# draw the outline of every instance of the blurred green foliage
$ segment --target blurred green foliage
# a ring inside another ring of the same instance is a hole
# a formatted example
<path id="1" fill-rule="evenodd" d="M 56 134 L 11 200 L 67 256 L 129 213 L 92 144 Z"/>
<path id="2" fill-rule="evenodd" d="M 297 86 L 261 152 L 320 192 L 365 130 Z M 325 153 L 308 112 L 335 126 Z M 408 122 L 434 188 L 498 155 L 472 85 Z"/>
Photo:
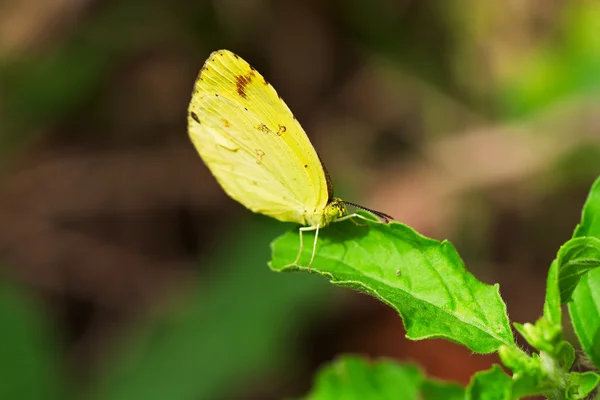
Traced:
<path id="1" fill-rule="evenodd" d="M 232 230 L 236 234 L 222 243 L 206 264 L 214 268 L 215 275 L 199 282 L 185 298 L 184 304 L 172 308 L 173 313 L 150 322 L 129 338 L 107 369 L 107 375 L 101 377 L 92 397 L 100 399 L 167 399 L 215 398 L 226 395 L 232 397 L 240 396 L 247 376 L 257 377 L 295 369 L 290 363 L 303 321 L 317 315 L 330 290 L 327 284 L 312 276 L 291 276 L 274 274 L 265 268 L 269 255 L 268 240 L 282 231 L 282 224 L 264 217 L 253 217 L 249 223 Z M 232 384 L 232 377 L 236 377 L 236 384 Z"/>
<path id="2" fill-rule="evenodd" d="M 87 398 L 116 399 L 215 398 L 225 394 L 238 397 L 248 376 L 260 377 L 266 373 L 277 374 L 297 368 L 289 363 L 306 318 L 315 318 L 331 290 L 327 284 L 312 276 L 291 276 L 274 274 L 265 267 L 269 256 L 268 240 L 282 231 L 282 224 L 263 217 L 255 217 L 234 231 L 236 235 L 221 244 L 206 263 L 214 267 L 215 275 L 197 283 L 160 317 L 149 318 L 132 332 L 105 364 L 106 373 L 99 376 L 90 389 L 82 388 Z M 44 322 L 40 310 L 32 305 L 26 294 L 5 282 L 0 291 L 0 324 L 3 328 L 4 350 L 0 358 L 3 383 L 0 387 L 1 398 L 40 399 L 65 398 L 68 389 L 64 365 L 60 365 L 58 354 L 58 340 Z M 233 376 L 238 376 L 236 385 L 230 384 Z"/>
<path id="3" fill-rule="evenodd" d="M 150 51 L 157 46 L 171 46 L 175 43 L 201 62 L 202 46 L 209 51 L 216 46 L 205 38 L 212 38 L 217 42 L 219 29 L 210 2 L 199 3 L 190 13 L 179 7 L 166 12 L 162 2 L 157 0 L 146 2 L 134 0 L 111 3 L 89 15 L 81 29 L 75 30 L 61 41 L 45 50 L 20 56 L 9 54 L 0 54 L 0 86 L 3 92 L 3 100 L 0 104 L 0 150 L 21 144 L 33 136 L 43 133 L 42 128 L 52 127 L 91 103 L 102 87 L 106 85 L 117 69 L 123 66 L 133 54 Z"/>
<path id="4" fill-rule="evenodd" d="M 558 36 L 539 48 L 538 52 L 532 53 L 519 73 L 506 82 L 502 82 L 499 91 L 506 117 L 525 117 L 551 106 L 562 100 L 597 94 L 600 89 L 600 39 L 597 33 L 597 28 L 600 24 L 600 8 L 596 2 L 571 2 L 566 4 Z"/>
<path id="5" fill-rule="evenodd" d="M 369 363 L 356 356 L 344 356 L 322 369 L 315 380 L 315 386 L 307 398 L 313 400 L 324 400 L 335 399 L 358 400 L 371 398 L 417 400 L 420 387 L 424 379 L 418 368 L 412 365 L 400 365 L 391 361 L 383 360 L 377 362 Z"/>
<path id="6" fill-rule="evenodd" d="M 45 399 L 63 399 L 68 392 L 69 383 L 67 379 L 66 366 L 61 362 L 59 340 L 51 324 L 43 314 L 44 310 L 40 303 L 34 300 L 22 289 L 2 276 L 0 283 L 0 336 L 1 340 L 0 363 L 0 399 L 17 399 L 30 400 Z"/>

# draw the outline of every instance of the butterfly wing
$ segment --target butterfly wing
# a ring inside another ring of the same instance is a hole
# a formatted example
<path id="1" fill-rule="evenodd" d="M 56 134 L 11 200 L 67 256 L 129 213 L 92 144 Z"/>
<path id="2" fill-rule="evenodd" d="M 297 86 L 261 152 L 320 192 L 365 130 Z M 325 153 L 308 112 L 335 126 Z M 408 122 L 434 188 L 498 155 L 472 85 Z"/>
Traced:
<path id="1" fill-rule="evenodd" d="M 322 213 L 329 198 L 328 187 L 324 170 L 317 154 L 304 131 L 287 106 L 268 82 L 244 60 L 227 50 L 221 50 L 212 53 L 202 69 L 196 81 L 188 112 L 188 130 L 195 147 L 206 164 L 228 195 L 253 211 L 268 215 L 279 220 L 306 224 L 306 214 Z"/>

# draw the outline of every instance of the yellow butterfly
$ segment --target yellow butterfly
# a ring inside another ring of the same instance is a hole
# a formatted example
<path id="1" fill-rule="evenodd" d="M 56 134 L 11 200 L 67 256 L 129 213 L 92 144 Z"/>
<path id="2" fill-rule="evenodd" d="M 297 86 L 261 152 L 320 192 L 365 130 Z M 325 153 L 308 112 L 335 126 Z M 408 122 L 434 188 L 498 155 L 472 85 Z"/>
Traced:
<path id="1" fill-rule="evenodd" d="M 240 57 L 227 50 L 220 50 L 212 53 L 205 63 L 196 80 L 188 112 L 188 129 L 191 139 L 204 162 L 228 195 L 252 211 L 264 214 L 285 222 L 295 222 L 306 226 L 300 228 L 300 248 L 294 264 L 299 262 L 303 248 L 302 232 L 315 231 L 312 253 L 308 268 L 314 259 L 319 229 L 334 221 L 340 221 L 357 216 L 363 218 L 358 214 L 347 215 L 346 204 L 371 212 L 387 222 L 393 218 L 388 215 L 333 197 L 333 185 L 319 157 L 300 124 L 272 86 L 259 73 Z"/>

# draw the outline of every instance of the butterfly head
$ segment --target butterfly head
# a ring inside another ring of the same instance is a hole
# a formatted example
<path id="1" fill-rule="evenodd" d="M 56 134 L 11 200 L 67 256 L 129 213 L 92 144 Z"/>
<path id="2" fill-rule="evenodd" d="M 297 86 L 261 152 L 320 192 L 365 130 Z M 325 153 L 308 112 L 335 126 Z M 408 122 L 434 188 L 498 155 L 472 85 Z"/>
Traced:
<path id="1" fill-rule="evenodd" d="M 324 221 L 326 225 L 333 221 L 346 215 L 347 211 L 345 204 L 340 198 L 334 198 L 329 201 L 326 207 L 324 215 Z"/>

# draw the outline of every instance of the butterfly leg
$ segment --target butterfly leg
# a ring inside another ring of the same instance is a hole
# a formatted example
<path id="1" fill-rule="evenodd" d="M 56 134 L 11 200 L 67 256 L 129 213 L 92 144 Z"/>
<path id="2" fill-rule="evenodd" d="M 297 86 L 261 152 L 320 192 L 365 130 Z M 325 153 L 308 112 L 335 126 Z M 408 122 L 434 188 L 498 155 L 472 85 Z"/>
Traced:
<path id="1" fill-rule="evenodd" d="M 312 263 L 316 252 L 316 248 L 319 230 L 319 225 L 316 226 L 315 236 L 313 244 L 313 248 L 311 257 L 310 261 L 308 265 L 308 270 L 310 273 L 310 267 Z"/>
<path id="2" fill-rule="evenodd" d="M 352 223 L 357 226 L 364 227 L 369 225 L 365 223 L 362 223 L 356 222 L 354 218 L 349 218 Z M 364 219 L 360 214 L 353 214 L 352 217 L 356 217 Z"/>
<path id="3" fill-rule="evenodd" d="M 303 232 L 315 230 L 318 232 L 318 226 L 308 226 L 306 227 L 302 227 L 299 229 L 300 243 L 298 254 L 295 261 L 294 260 L 293 265 L 297 265 L 300 260 L 303 248 Z M 313 247 L 313 254 L 311 258 L 311 262 L 312 264 L 312 259 L 314 256 L 314 248 L 316 245 L 316 237 L 315 239 L 315 244 Z M 309 267 L 310 269 L 310 265 L 309 263 Z"/>
<path id="4" fill-rule="evenodd" d="M 355 213 L 354 214 L 346 215 L 333 221 L 334 222 L 339 222 L 344 221 L 348 219 L 354 223 L 354 225 L 361 226 L 366 226 L 369 224 L 360 224 L 353 219 L 354 217 L 364 220 L 362 221 L 373 222 L 378 222 L 359 214 Z M 379 221 L 381 224 L 381 219 Z M 385 222 L 388 223 L 388 221 Z"/>
<path id="5" fill-rule="evenodd" d="M 374 221 L 359 214 L 355 213 L 349 215 L 347 215 L 337 219 L 333 222 L 339 222 L 350 219 L 355 225 L 360 226 L 367 226 L 367 224 L 360 224 L 356 222 L 353 218 L 356 217 L 363 220 L 371 222 L 375 222 Z"/>

